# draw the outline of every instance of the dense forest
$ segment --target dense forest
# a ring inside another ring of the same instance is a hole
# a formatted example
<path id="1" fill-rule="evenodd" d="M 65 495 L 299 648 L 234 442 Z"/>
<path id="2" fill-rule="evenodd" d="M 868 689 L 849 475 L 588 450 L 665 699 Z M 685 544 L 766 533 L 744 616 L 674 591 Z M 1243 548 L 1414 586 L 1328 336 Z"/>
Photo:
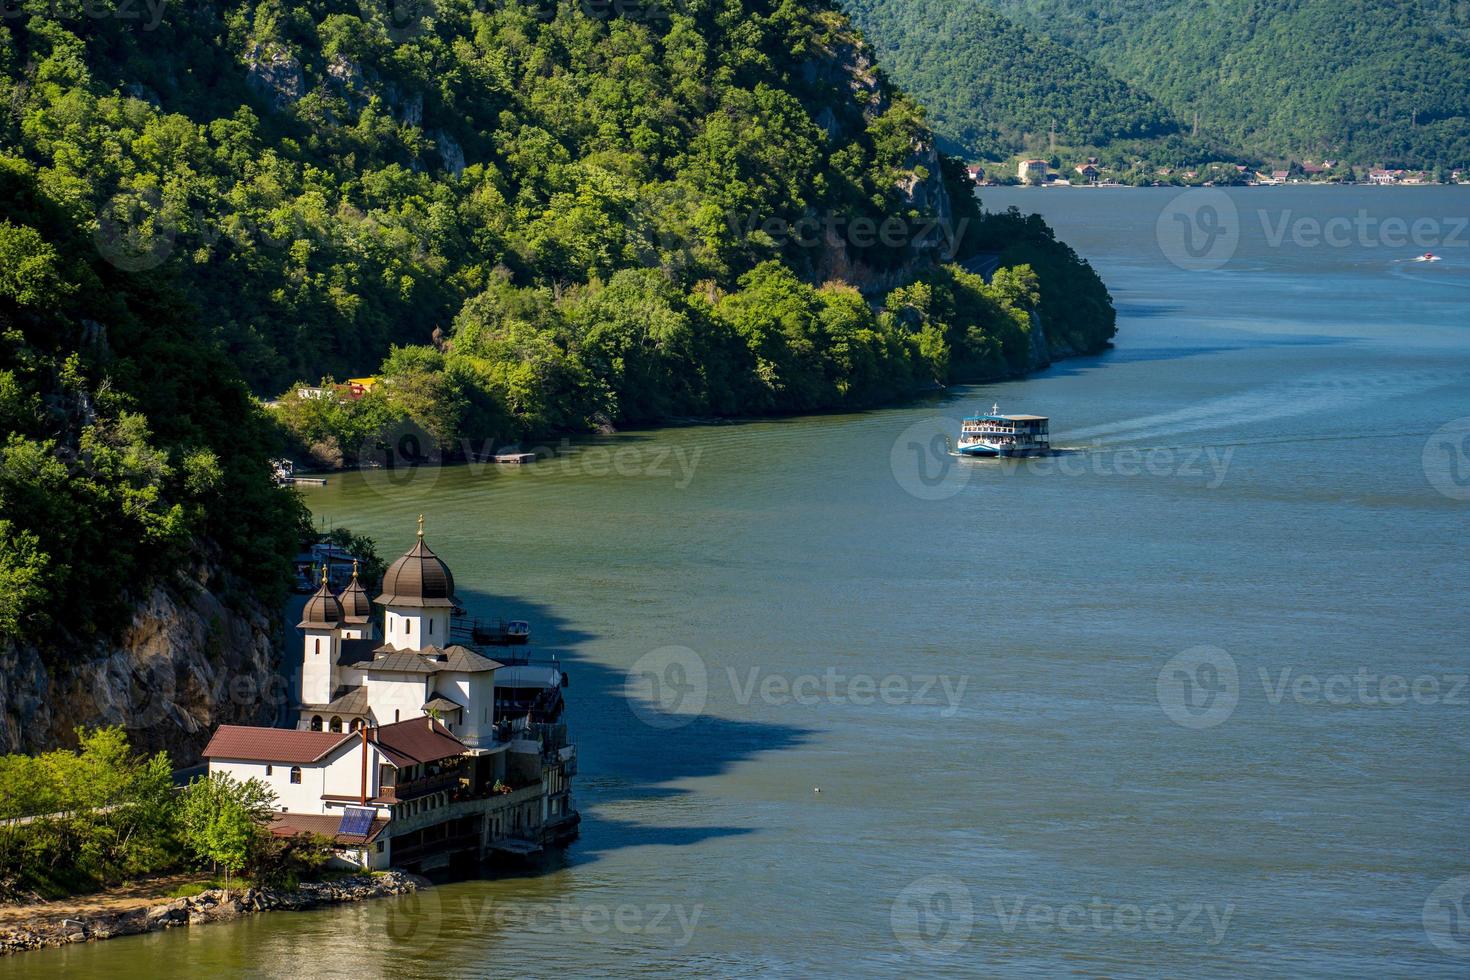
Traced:
<path id="1" fill-rule="evenodd" d="M 848 0 L 845 6 L 890 73 L 923 102 L 941 142 L 968 158 L 999 160 L 1020 152 L 1049 152 L 1052 132 L 1067 146 L 1107 146 L 1121 141 L 1150 140 L 1180 134 L 1181 126 L 1162 105 L 1112 75 L 1084 56 L 971 0 Z"/>
<path id="2" fill-rule="evenodd" d="M 151 583 L 194 561 L 222 567 L 244 592 L 274 590 L 303 526 L 299 502 L 269 487 L 266 457 L 287 448 L 343 463 L 406 420 L 438 438 L 506 439 L 684 414 L 753 414 L 872 404 L 942 381 L 1023 371 L 1032 360 L 1033 311 L 1062 350 L 1096 350 L 1113 334 L 1113 308 L 1097 276 L 1037 220 L 980 213 L 957 163 L 937 154 L 921 108 L 887 82 L 843 14 L 796 0 L 701 0 L 677 6 L 438 2 L 430 7 L 334 1 L 81 6 L 22 0 L 0 23 L 0 409 L 6 436 L 0 479 L 0 636 L 37 639 L 54 625 L 105 636 Z M 262 412 L 256 399 L 308 382 L 377 373 L 382 382 L 363 398 L 287 399 L 277 413 Z M 951 263 L 979 249 L 1002 254 L 1004 267 L 989 283 Z"/>
<path id="3" fill-rule="evenodd" d="M 1364 0 L 1214 0 L 1209 3 L 1161 0 L 863 0 L 853 6 L 859 23 L 879 42 L 897 80 L 923 100 L 946 106 L 941 134 L 963 141 L 969 129 L 1035 128 L 1036 115 L 1054 115 L 1061 143 L 1107 145 L 1085 121 L 1100 93 L 1120 111 L 1134 105 L 1143 92 L 1194 133 L 1206 147 L 1230 147 L 1243 160 L 1344 160 L 1349 163 L 1438 169 L 1470 164 L 1470 5 L 1461 0 L 1423 0 L 1395 5 Z M 994 57 L 995 42 L 1014 31 L 968 12 L 973 3 L 990 8 L 1031 32 L 1024 43 L 1041 52 L 1035 34 L 1060 43 L 1083 65 L 1052 55 L 1043 64 L 1055 73 L 1033 72 L 1029 96 L 1004 97 L 992 104 L 967 98 L 964 90 L 1005 92 L 1013 66 Z M 938 21 L 965 31 L 934 38 L 930 31 Z M 1165 146 L 1160 163 L 1177 156 L 1177 144 Z M 956 67 L 954 74 L 935 71 L 940 62 Z M 1010 154 L 1027 148 L 1013 139 Z M 1194 162 L 1215 158 L 1205 149 Z M 1131 150 L 1154 156 L 1146 144 Z"/>

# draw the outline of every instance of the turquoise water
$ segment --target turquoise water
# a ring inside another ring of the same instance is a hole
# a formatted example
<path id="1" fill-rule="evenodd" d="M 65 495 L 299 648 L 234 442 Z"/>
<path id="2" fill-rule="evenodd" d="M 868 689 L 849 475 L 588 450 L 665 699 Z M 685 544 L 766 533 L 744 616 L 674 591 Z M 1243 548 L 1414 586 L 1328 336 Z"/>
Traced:
<path id="1" fill-rule="evenodd" d="M 467 469 L 340 477 L 307 497 L 317 515 L 376 535 L 386 553 L 409 546 L 418 512 L 473 611 L 531 619 L 537 646 L 565 661 L 580 757 L 581 840 L 540 874 L 447 886 L 411 899 L 134 938 L 1 961 L 0 976 L 557 976 L 668 971 L 700 976 L 833 975 L 1464 975 L 1470 968 L 1470 933 L 1458 929 L 1470 872 L 1464 837 L 1470 790 L 1467 518 L 1470 514 L 1470 366 L 1470 251 L 1452 225 L 1470 210 L 1466 188 L 1239 190 L 1213 218 L 1172 191 L 1014 190 L 987 194 L 987 205 L 1040 210 L 1110 283 L 1121 314 L 1117 349 L 1019 381 L 954 390 L 919 404 L 857 414 L 620 434 L 523 470 Z M 991 405 L 1051 416 L 1054 441 L 1075 451 L 1041 465 L 952 460 L 937 441 L 966 410 Z M 1312 245 L 1302 228 L 1363 209 L 1369 217 L 1438 222 L 1432 243 Z M 1207 236 L 1220 217 L 1243 230 L 1233 245 Z M 1180 208 L 1201 237 L 1181 252 Z M 1402 261 L 1431 248 L 1444 262 Z"/>

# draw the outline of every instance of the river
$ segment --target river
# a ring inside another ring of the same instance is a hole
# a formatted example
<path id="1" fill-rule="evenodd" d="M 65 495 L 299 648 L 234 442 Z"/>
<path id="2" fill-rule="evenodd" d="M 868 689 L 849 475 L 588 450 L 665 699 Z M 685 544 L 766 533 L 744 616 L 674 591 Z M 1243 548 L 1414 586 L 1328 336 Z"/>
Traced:
<path id="1" fill-rule="evenodd" d="M 0 977 L 623 975 L 673 970 L 695 976 L 952 974 L 957 975 L 1463 975 L 1470 966 L 1470 857 L 1464 845 L 1470 790 L 1470 607 L 1470 454 L 1470 188 L 1283 188 L 1230 191 L 987 189 L 986 206 L 1039 210 L 1107 280 L 1121 313 L 1116 349 L 1016 381 L 952 390 L 914 404 L 864 413 L 619 433 L 526 468 L 467 467 L 338 477 L 306 496 L 317 517 L 374 535 L 387 556 L 410 546 L 418 513 L 473 613 L 530 619 L 537 648 L 564 661 L 580 762 L 581 840 L 538 873 L 451 885 L 413 897 L 36 953 L 0 961 Z M 1054 443 L 1075 451 L 1034 464 L 955 460 L 938 450 L 963 413 L 992 405 L 1051 417 Z M 1406 261 L 1431 249 L 1443 262 Z"/>

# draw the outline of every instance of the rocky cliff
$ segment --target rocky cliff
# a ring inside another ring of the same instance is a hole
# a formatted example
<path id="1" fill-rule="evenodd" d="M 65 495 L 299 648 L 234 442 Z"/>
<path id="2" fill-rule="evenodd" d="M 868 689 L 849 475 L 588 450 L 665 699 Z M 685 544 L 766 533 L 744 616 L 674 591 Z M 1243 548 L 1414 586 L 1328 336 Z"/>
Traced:
<path id="1" fill-rule="evenodd" d="M 273 723 L 288 700 L 287 680 L 278 672 L 281 618 L 251 599 L 234 609 L 219 601 L 219 574 L 203 565 L 155 589 L 135 605 L 131 620 L 113 639 L 87 640 L 59 634 L 52 642 L 19 644 L 7 638 L 0 647 L 0 752 L 33 752 L 74 744 L 77 726 L 118 725 L 127 730 L 135 746 L 147 751 L 167 750 L 177 766 L 193 765 L 215 726 L 224 723 Z"/>

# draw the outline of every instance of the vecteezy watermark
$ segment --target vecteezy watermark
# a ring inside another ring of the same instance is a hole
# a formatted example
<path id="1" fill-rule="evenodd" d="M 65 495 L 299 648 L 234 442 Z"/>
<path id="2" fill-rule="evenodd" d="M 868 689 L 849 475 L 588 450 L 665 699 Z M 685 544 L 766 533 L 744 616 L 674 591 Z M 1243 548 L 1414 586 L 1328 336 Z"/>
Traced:
<path id="1" fill-rule="evenodd" d="M 558 446 L 537 446 L 528 451 L 541 461 L 527 472 L 537 476 L 559 474 L 565 476 L 577 474 L 595 477 L 615 476 L 625 478 L 670 480 L 676 489 L 686 489 L 692 483 L 704 451 L 702 446 L 687 447 L 681 444 L 606 446 L 602 445 L 580 446 L 563 437 Z M 471 466 L 484 465 L 484 455 L 467 452 Z"/>
<path id="2" fill-rule="evenodd" d="M 643 937 L 673 949 L 684 949 L 693 939 L 706 908 L 701 904 L 684 904 L 660 901 L 644 903 L 586 903 L 567 898 L 540 900 L 508 898 L 427 887 L 392 900 L 387 909 L 384 933 L 392 954 L 401 955 L 410 950 L 426 950 L 451 936 L 470 934 L 563 937 L 597 941 L 605 937 Z"/>
<path id="3" fill-rule="evenodd" d="M 825 248 L 841 242 L 861 250 L 881 246 L 889 249 L 924 248 L 939 247 L 939 257 L 945 261 L 953 260 L 970 220 L 964 217 L 956 225 L 938 217 L 911 218 L 892 214 L 881 219 L 860 215 L 852 216 L 829 210 L 824 213 L 808 213 L 794 220 L 779 216 L 763 216 L 753 213 L 729 216 L 730 231 L 736 238 L 761 240 L 776 247 Z"/>
<path id="4" fill-rule="evenodd" d="M 227 224 L 219 224 L 202 208 L 165 208 L 161 195 L 156 190 L 117 193 L 97 211 L 93 240 L 100 255 L 110 264 L 125 272 L 143 272 L 162 266 L 176 251 L 200 257 L 224 243 L 239 250 L 262 248 L 281 249 L 299 240 L 311 241 L 321 234 L 315 229 L 298 232 L 283 232 L 264 226 L 247 215 L 230 215 Z"/>
<path id="5" fill-rule="evenodd" d="M 356 453 L 363 484 L 380 494 L 394 496 L 410 488 L 417 493 L 427 492 L 441 476 L 444 454 L 439 442 L 429 432 L 409 418 L 401 417 L 382 431 L 366 438 Z"/>
<path id="6" fill-rule="evenodd" d="M 1169 660 L 1159 672 L 1156 683 L 1157 699 L 1165 714 L 1177 724 L 1190 729 L 1207 729 L 1221 724 L 1232 715 L 1240 697 L 1239 673 L 1234 659 L 1222 649 L 1210 646 L 1197 646 L 1184 651 Z"/>
<path id="7" fill-rule="evenodd" d="M 141 272 L 156 268 L 164 263 L 173 251 L 177 232 L 175 225 L 164 213 L 160 196 L 155 192 L 135 194 L 119 194 L 106 201 L 98 212 L 92 240 L 99 253 L 108 263 L 125 272 Z"/>
<path id="8" fill-rule="evenodd" d="M 1028 473 L 1041 476 L 1055 473 L 1064 476 L 1145 476 L 1189 479 L 1206 478 L 1206 489 L 1218 489 L 1225 481 L 1236 447 L 1124 447 L 1109 448 L 1096 444 L 1090 448 L 1054 451 L 1046 455 L 1015 460 L 999 471 L 1005 475 Z"/>
<path id="9" fill-rule="evenodd" d="M 1424 905 L 1422 916 L 1424 930 L 1431 943 L 1443 952 L 1455 957 L 1470 958 L 1470 876 L 1458 876 L 1442 883 L 1431 892 Z"/>
<path id="10" fill-rule="evenodd" d="M 1101 934 L 1139 934 L 1201 936 L 1207 945 L 1218 945 L 1224 938 L 1235 909 L 1234 903 L 1217 904 L 1194 901 L 1182 902 L 1107 902 L 1097 895 L 1086 902 L 1044 902 L 1025 896 L 999 897 L 992 898 L 992 906 L 1003 931 L 1012 934 L 1022 930 L 1039 933 L 1061 933 L 1066 935 Z"/>
<path id="11" fill-rule="evenodd" d="M 99 664 L 91 685 L 94 713 L 82 721 L 142 730 L 173 722 L 182 728 L 191 724 L 186 716 L 191 706 L 207 705 L 215 718 L 233 721 L 271 718 L 293 699 L 289 679 L 273 672 L 231 674 L 221 670 L 206 679 L 189 673 L 180 681 L 180 665 L 163 656 L 136 663 L 121 652 Z"/>
<path id="12" fill-rule="evenodd" d="M 359 0 L 360 17 L 365 22 L 381 24 L 389 39 L 395 43 L 402 44 L 424 33 L 436 12 L 434 0 Z"/>
<path id="13" fill-rule="evenodd" d="M 974 470 L 962 464 L 950 447 L 951 435 L 960 431 L 961 423 L 957 419 L 935 416 L 912 424 L 904 429 L 895 440 L 890 451 L 890 467 L 895 480 L 904 491 L 917 499 L 932 501 L 947 499 L 961 492 L 973 478 Z"/>
<path id="14" fill-rule="evenodd" d="M 1166 204 L 1156 221 L 1156 239 L 1163 255 L 1176 266 L 1189 271 L 1207 271 L 1222 268 L 1234 256 L 1240 240 L 1241 224 L 1238 210 L 1232 196 L 1217 188 L 1196 188 L 1179 193 Z"/>
<path id="15" fill-rule="evenodd" d="M 736 702 L 744 706 L 759 700 L 763 704 L 781 706 L 792 704 L 807 707 L 824 704 L 865 706 L 874 704 L 940 706 L 939 717 L 952 718 L 958 711 L 970 677 L 929 674 L 887 674 L 847 673 L 828 666 L 823 672 L 794 674 L 767 671 L 756 665 L 741 671 L 729 666 L 724 668 Z"/>
<path id="16" fill-rule="evenodd" d="M 472 476 L 489 471 L 531 478 L 586 476 L 668 481 L 680 491 L 691 486 L 704 451 L 702 446 L 633 444 L 581 446 L 564 437 L 557 446 L 538 445 L 525 450 L 518 446 L 495 449 L 495 440 L 452 439 L 447 446 L 410 418 L 400 417 L 383 430 L 365 438 L 354 456 L 364 485 L 386 495 L 394 495 L 410 488 L 419 493 L 432 487 L 441 476 L 444 463 L 457 456 Z"/>
<path id="17" fill-rule="evenodd" d="M 1365 666 L 1327 674 L 1303 672 L 1289 666 L 1257 667 L 1255 672 L 1264 702 L 1275 708 L 1288 703 L 1306 707 L 1331 706 L 1397 707 L 1402 705 L 1470 707 L 1470 673 L 1422 673 L 1413 675 L 1382 672 Z M 1221 648 L 1200 645 L 1180 653 L 1168 661 L 1157 674 L 1156 697 L 1167 718 L 1189 729 L 1213 728 L 1232 717 L 1246 692 L 1235 659 Z"/>
<path id="18" fill-rule="evenodd" d="M 681 0 L 572 0 L 575 7 L 584 17 L 596 20 L 618 19 L 638 23 L 667 23 L 674 12 L 687 12 Z M 555 19 L 559 6 L 557 0 L 532 0 L 528 4 L 517 0 L 476 0 L 475 7 L 482 12 L 510 7 L 527 12 L 536 20 L 549 21 Z"/>
<path id="19" fill-rule="evenodd" d="M 933 956 L 952 955 L 965 947 L 971 937 L 975 922 L 973 897 L 968 887 L 959 879 L 946 875 L 931 875 L 910 883 L 894 899 L 890 908 L 890 925 L 894 937 L 907 951 Z"/>
<path id="20" fill-rule="evenodd" d="M 704 660 L 694 650 L 681 646 L 665 646 L 643 655 L 630 667 L 625 679 L 624 689 L 625 697 L 636 716 L 652 727 L 667 729 L 682 727 L 696 720 L 704 710 L 709 694 L 708 673 Z"/>
<path id="21" fill-rule="evenodd" d="M 1470 501 L 1470 417 L 1455 420 L 1442 426 L 1426 440 L 1421 459 L 1424 473 L 1430 485 L 1447 498 L 1459 501 Z"/>
<path id="22" fill-rule="evenodd" d="M 52 20 L 114 20 L 139 24 L 146 31 L 154 31 L 160 24 L 169 0 L 47 0 L 43 4 L 24 0 L 0 0 L 0 20 L 23 18 L 42 11 Z"/>
<path id="23" fill-rule="evenodd" d="M 1007 936 L 1022 933 L 1078 935 L 1145 934 L 1160 936 L 1198 936 L 1211 947 L 1223 941 L 1235 911 L 1234 903 L 1219 904 L 1195 901 L 1110 901 L 1096 895 L 1080 901 L 1041 900 L 1027 895 L 992 895 L 987 902 L 978 902 L 967 884 L 949 875 L 930 875 L 909 884 L 896 896 L 890 907 L 890 925 L 895 939 L 909 952 L 932 957 L 951 956 L 967 948 L 977 924 L 998 926 Z"/>
<path id="24" fill-rule="evenodd" d="M 489 900 L 479 904 L 472 917 L 478 934 L 489 932 L 576 937 L 633 936 L 661 938 L 670 948 L 681 949 L 689 944 L 704 913 L 703 904 L 686 905 L 664 902 L 644 904 L 630 903 L 583 903 L 565 899 L 538 902 Z"/>
<path id="25" fill-rule="evenodd" d="M 1324 675 L 1299 672 L 1288 666 L 1274 669 L 1258 668 L 1257 674 L 1267 701 L 1274 706 L 1288 701 L 1302 705 L 1332 705 L 1397 706 L 1407 704 L 1426 706 L 1442 705 L 1459 707 L 1470 706 L 1470 674 L 1384 674 L 1366 667 L 1359 667 L 1352 673 L 1341 672 Z"/>
<path id="26" fill-rule="evenodd" d="M 1226 478 L 1237 447 L 1107 447 L 1098 442 L 1086 448 L 1056 449 L 1042 456 L 993 460 L 966 458 L 954 449 L 952 440 L 961 430 L 960 419 L 936 416 L 911 424 L 898 435 L 890 449 L 890 468 L 896 482 L 906 493 L 920 500 L 937 501 L 957 495 L 981 473 L 1010 477 L 1025 474 L 1040 476 L 1154 477 L 1204 480 L 1207 489 L 1218 489 Z"/>
<path id="27" fill-rule="evenodd" d="M 830 666 L 820 671 L 796 673 L 770 670 L 758 665 L 711 671 L 704 658 L 687 647 L 669 645 L 643 655 L 629 669 L 623 687 L 634 714 L 653 727 L 672 728 L 690 724 L 704 711 L 710 696 L 712 679 L 726 682 L 731 702 L 746 707 L 756 703 L 778 707 L 792 706 L 810 708 L 823 705 L 864 707 L 871 705 L 937 707 L 941 718 L 950 718 L 959 712 L 970 677 L 920 673 L 879 675 Z"/>
<path id="28" fill-rule="evenodd" d="M 1353 216 L 1339 215 L 1324 219 L 1310 215 L 1296 215 L 1290 208 L 1274 213 L 1265 209 L 1257 209 L 1257 216 L 1267 245 L 1275 249 L 1287 244 L 1303 248 L 1327 247 L 1332 248 L 1444 248 L 1470 245 L 1467 229 L 1470 225 L 1470 217 L 1458 216 L 1405 218 L 1397 216 L 1379 218 L 1360 208 Z"/>
<path id="29" fill-rule="evenodd" d="M 1456 215 L 1407 217 L 1401 216 L 1377 217 L 1362 207 L 1353 213 L 1326 217 L 1298 213 L 1291 209 L 1255 208 L 1252 222 L 1245 220 L 1230 193 L 1216 188 L 1195 188 L 1176 195 L 1163 207 L 1156 224 L 1156 239 L 1164 256 L 1176 266 L 1191 271 L 1218 270 L 1235 257 L 1247 228 L 1269 248 L 1371 248 L 1428 250 L 1470 246 L 1470 215 Z"/>

